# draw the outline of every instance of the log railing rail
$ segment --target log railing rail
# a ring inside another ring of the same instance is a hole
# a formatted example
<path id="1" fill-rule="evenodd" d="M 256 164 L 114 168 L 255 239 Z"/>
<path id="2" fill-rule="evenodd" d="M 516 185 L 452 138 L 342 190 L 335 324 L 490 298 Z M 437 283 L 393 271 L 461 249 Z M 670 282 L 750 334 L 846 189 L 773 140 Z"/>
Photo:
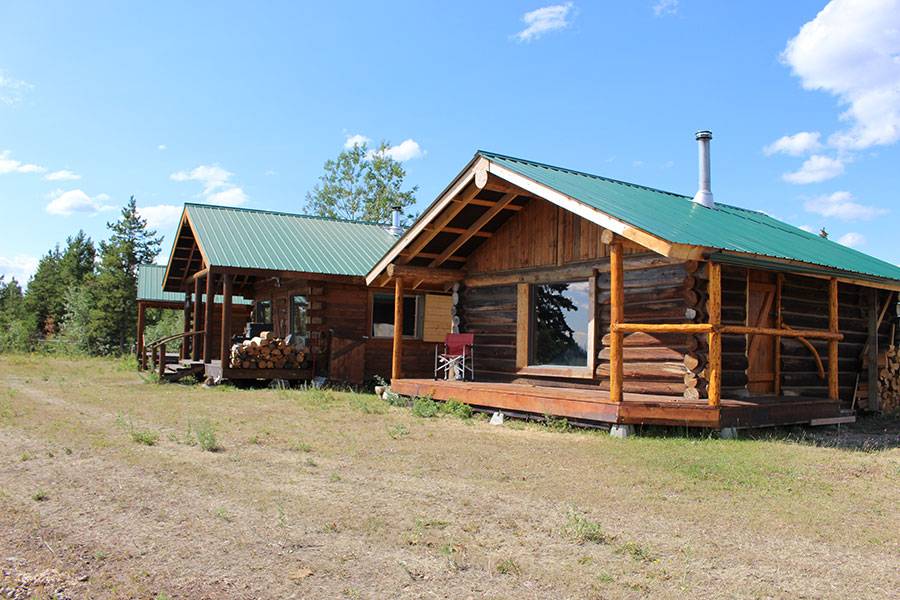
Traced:
<path id="1" fill-rule="evenodd" d="M 166 348 L 167 343 L 180 339 L 191 337 L 194 343 L 196 343 L 196 336 L 205 334 L 205 330 L 198 330 L 179 333 L 160 338 L 143 346 L 140 355 L 140 365 L 142 369 L 147 369 L 147 354 L 150 353 L 151 361 L 156 362 L 156 367 L 161 378 L 165 370 Z"/>
<path id="2" fill-rule="evenodd" d="M 838 401 L 838 344 L 845 336 L 839 331 L 838 318 L 837 279 L 831 279 L 829 287 L 829 330 L 808 330 L 794 329 L 781 323 L 775 328 L 721 324 L 721 264 L 709 262 L 707 311 L 709 316 L 707 323 L 674 323 L 670 324 L 631 323 L 623 322 L 624 316 L 621 309 L 612 311 L 610 322 L 610 400 L 617 403 L 623 400 L 623 348 L 622 337 L 624 333 L 666 333 L 707 334 L 709 346 L 707 379 L 708 383 L 707 399 L 710 406 L 719 407 L 721 400 L 721 335 L 734 334 L 771 336 L 778 338 L 797 338 L 809 346 L 809 339 L 824 340 L 828 341 L 828 376 L 829 398 Z M 612 308 L 619 302 L 623 302 L 622 255 L 618 252 L 617 243 L 610 244 Z"/>

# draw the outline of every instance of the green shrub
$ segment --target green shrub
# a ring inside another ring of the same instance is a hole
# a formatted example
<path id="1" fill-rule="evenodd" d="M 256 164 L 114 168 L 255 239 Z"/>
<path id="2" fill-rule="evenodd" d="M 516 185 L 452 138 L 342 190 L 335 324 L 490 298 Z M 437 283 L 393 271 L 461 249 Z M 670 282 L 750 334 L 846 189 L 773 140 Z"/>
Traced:
<path id="1" fill-rule="evenodd" d="M 393 439 L 400 439 L 406 437 L 410 434 L 409 428 L 402 424 L 397 424 L 388 428 L 388 435 Z"/>
<path id="2" fill-rule="evenodd" d="M 450 399 L 440 405 L 440 412 L 462 419 L 468 419 L 472 417 L 473 411 L 470 405 L 461 402 L 453 399 Z"/>
<path id="3" fill-rule="evenodd" d="M 197 444 L 205 451 L 214 452 L 221 450 L 221 447 L 217 441 L 214 425 L 209 420 L 202 420 L 193 426 L 194 433 L 196 437 Z"/>
<path id="4" fill-rule="evenodd" d="M 37 490 L 32 496 L 33 500 L 38 502 L 45 501 L 49 499 L 49 495 L 43 490 Z"/>
<path id="5" fill-rule="evenodd" d="M 405 407 L 409 406 L 409 402 L 407 397 L 397 394 L 391 391 L 387 391 L 384 398 L 386 402 L 392 406 L 401 407 Z"/>
<path id="6" fill-rule="evenodd" d="M 570 430 L 571 426 L 567 419 L 563 417 L 557 417 L 547 414 L 544 415 L 545 425 L 548 429 L 559 432 L 566 432 Z"/>
<path id="7" fill-rule="evenodd" d="M 604 533 L 600 524 L 590 520 L 580 513 L 573 509 L 571 509 L 568 514 L 566 523 L 562 531 L 566 537 L 580 544 L 587 542 L 601 544 L 606 544 L 613 540 L 613 536 Z"/>
<path id="8" fill-rule="evenodd" d="M 159 433 L 149 430 L 138 430 L 132 429 L 130 433 L 132 440 L 137 443 L 148 446 L 154 446 L 159 440 Z"/>
<path id="9" fill-rule="evenodd" d="M 437 403 L 430 397 L 426 396 L 424 397 L 416 397 L 413 402 L 412 409 L 413 414 L 419 417 L 425 418 L 429 418 L 433 417 L 437 414 L 439 409 Z"/>

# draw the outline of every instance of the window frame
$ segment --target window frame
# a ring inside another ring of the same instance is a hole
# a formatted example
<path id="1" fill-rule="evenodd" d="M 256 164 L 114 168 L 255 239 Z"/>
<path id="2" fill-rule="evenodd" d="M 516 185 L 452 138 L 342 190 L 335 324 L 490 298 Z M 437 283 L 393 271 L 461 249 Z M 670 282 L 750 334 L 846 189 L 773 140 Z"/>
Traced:
<path id="1" fill-rule="evenodd" d="M 412 298 L 415 299 L 415 312 L 414 331 L 413 335 L 402 335 L 403 339 L 412 340 L 421 340 L 423 335 L 424 299 L 424 294 L 407 293 L 403 295 L 404 300 Z M 380 335 L 376 335 L 374 329 L 375 325 L 374 312 L 375 301 L 376 297 L 388 297 L 393 302 L 395 298 L 394 293 L 385 291 L 371 291 L 369 295 L 368 322 L 368 329 L 369 336 L 373 339 L 377 339 L 384 340 L 393 338 L 393 334 L 386 336 Z M 393 318 L 391 323 L 393 326 Z"/>
<path id="2" fill-rule="evenodd" d="M 527 283 L 520 283 L 517 287 L 517 302 L 516 373 L 522 375 L 590 379 L 594 379 L 597 365 L 597 276 L 595 272 L 591 277 L 560 280 L 555 278 Z M 586 278 L 588 285 L 589 311 L 587 333 L 587 366 L 549 365 L 532 364 L 535 350 L 534 286 L 558 283 L 569 283 L 584 282 Z"/>
<path id="3" fill-rule="evenodd" d="M 289 313 L 289 333 L 293 336 L 300 336 L 305 340 L 309 338 L 310 333 L 309 328 L 310 324 L 309 320 L 310 300 L 308 294 L 290 294 L 288 299 Z M 303 334 L 296 332 L 294 302 L 295 298 L 303 298 L 305 301 L 305 305 L 306 309 L 304 313 L 305 317 L 304 330 Z"/>
<path id="4" fill-rule="evenodd" d="M 257 300 L 254 306 L 253 317 L 255 323 L 266 323 L 274 325 L 274 304 L 271 298 L 267 298 L 258 300 Z M 269 312 L 269 320 L 260 320 L 260 313 L 261 305 L 267 305 Z"/>

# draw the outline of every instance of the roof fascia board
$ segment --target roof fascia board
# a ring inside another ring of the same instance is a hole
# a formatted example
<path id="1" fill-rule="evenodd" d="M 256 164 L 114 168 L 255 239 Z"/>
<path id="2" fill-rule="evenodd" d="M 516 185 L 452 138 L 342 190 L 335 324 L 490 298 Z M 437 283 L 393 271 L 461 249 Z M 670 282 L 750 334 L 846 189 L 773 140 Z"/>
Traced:
<path id="1" fill-rule="evenodd" d="M 477 170 L 487 168 L 489 160 L 477 154 L 457 176 L 438 196 L 413 225 L 401 237 L 375 266 L 370 270 L 365 279 L 367 285 L 371 285 L 375 280 L 397 257 L 439 214 L 474 178 Z"/>
<path id="2" fill-rule="evenodd" d="M 179 223 L 176 230 L 176 234 L 173 238 L 172 246 L 170 252 L 164 275 L 163 274 L 162 286 L 164 290 L 166 286 L 174 260 L 175 254 L 175 250 L 177 246 L 181 230 L 182 230 L 185 222 L 187 210 L 187 205 L 183 209 Z"/>
<path id="3" fill-rule="evenodd" d="M 673 243 L 648 233 L 585 204 L 552 188 L 494 162 L 489 160 L 489 172 L 504 180 L 565 209 L 663 256 L 688 260 L 701 260 L 709 249 L 704 247 Z"/>

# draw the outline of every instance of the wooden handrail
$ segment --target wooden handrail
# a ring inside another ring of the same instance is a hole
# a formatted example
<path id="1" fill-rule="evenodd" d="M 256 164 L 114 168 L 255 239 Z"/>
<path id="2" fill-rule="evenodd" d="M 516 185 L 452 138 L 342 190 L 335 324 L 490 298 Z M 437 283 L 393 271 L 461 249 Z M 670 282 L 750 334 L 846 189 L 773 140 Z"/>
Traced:
<path id="1" fill-rule="evenodd" d="M 845 335 L 839 333 L 833 333 L 828 331 L 769 328 L 734 325 L 722 325 L 716 326 L 706 323 L 658 324 L 624 323 L 615 323 L 610 326 L 613 331 L 624 333 L 642 332 L 647 333 L 684 333 L 688 334 L 707 333 L 715 331 L 724 334 L 740 334 L 830 340 L 842 341 Z"/>
<path id="2" fill-rule="evenodd" d="M 164 337 L 154 341 L 144 346 L 145 350 L 150 350 L 160 345 L 165 344 L 171 341 L 192 336 L 200 335 L 205 333 L 205 329 L 197 331 L 185 332 Z"/>

